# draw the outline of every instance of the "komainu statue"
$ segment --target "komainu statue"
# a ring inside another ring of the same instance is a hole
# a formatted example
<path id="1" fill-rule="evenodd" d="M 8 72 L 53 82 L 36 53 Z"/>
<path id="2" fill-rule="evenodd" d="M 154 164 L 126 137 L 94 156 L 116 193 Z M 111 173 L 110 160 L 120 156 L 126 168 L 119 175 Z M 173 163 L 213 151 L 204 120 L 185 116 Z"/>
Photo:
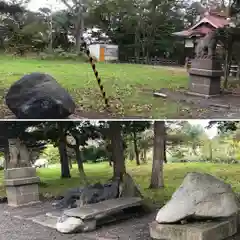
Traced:
<path id="1" fill-rule="evenodd" d="M 215 31 L 211 31 L 213 32 L 208 33 L 204 38 L 200 39 L 196 47 L 195 52 L 196 55 L 195 58 L 206 58 L 210 59 L 214 57 L 216 53 L 217 43 L 218 39 L 217 38 L 217 32 Z"/>
<path id="2" fill-rule="evenodd" d="M 31 165 L 30 162 L 30 155 L 28 150 L 25 144 L 23 144 L 21 140 L 17 138 L 15 139 L 10 139 L 8 140 L 9 144 L 9 151 L 10 155 L 9 162 L 7 165 L 7 168 L 13 168 L 24 167 L 28 167 Z"/>

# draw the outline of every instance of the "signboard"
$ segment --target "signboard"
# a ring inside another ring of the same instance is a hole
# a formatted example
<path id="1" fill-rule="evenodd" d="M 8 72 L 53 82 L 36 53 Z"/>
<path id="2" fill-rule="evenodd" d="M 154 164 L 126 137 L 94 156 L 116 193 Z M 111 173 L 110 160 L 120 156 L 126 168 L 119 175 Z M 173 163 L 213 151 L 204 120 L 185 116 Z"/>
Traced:
<path id="1" fill-rule="evenodd" d="M 189 39 L 186 39 L 185 42 L 185 47 L 188 48 L 193 48 L 194 46 L 193 40 Z"/>
<path id="2" fill-rule="evenodd" d="M 118 47 L 116 46 L 106 45 L 105 48 L 105 57 L 111 57 L 118 58 Z"/>

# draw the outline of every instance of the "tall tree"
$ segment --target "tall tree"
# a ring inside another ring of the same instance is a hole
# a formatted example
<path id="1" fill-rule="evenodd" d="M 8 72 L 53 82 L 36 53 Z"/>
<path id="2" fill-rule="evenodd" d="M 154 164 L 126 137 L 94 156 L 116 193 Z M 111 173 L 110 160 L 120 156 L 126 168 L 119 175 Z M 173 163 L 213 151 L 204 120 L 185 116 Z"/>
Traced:
<path id="1" fill-rule="evenodd" d="M 139 146 L 140 134 L 150 127 L 151 126 L 151 122 L 149 121 L 127 121 L 129 122 L 124 122 L 123 131 L 124 129 L 124 134 L 129 136 L 129 140 L 133 142 L 133 146 L 135 155 L 136 163 L 138 165 L 140 165 L 140 153 Z"/>
<path id="2" fill-rule="evenodd" d="M 123 175 L 126 173 L 125 161 L 124 156 L 123 140 L 122 133 L 122 122 L 118 121 L 110 121 L 109 124 L 109 130 L 111 142 L 111 146 L 113 163 L 113 176 L 114 178 L 122 180 Z"/>
<path id="3" fill-rule="evenodd" d="M 150 188 L 154 189 L 157 188 L 162 188 L 164 187 L 163 168 L 163 164 L 165 160 L 166 154 L 165 155 L 166 147 L 166 133 L 165 122 L 163 121 L 155 121 L 154 124 L 154 146 L 153 155 L 152 172 L 150 186 Z"/>
<path id="4" fill-rule="evenodd" d="M 80 176 L 85 184 L 87 184 L 88 183 L 86 175 L 84 170 L 83 163 L 83 157 L 82 148 L 86 146 L 89 139 L 95 140 L 101 138 L 101 134 L 99 132 L 99 128 L 90 123 L 89 121 L 77 122 L 73 121 L 75 122 L 70 122 L 67 132 L 68 136 L 70 136 L 75 140 L 73 141 L 68 141 L 68 147 L 72 148 L 75 150 L 76 160 L 78 165 L 78 169 L 80 174 Z"/>
<path id="5" fill-rule="evenodd" d="M 58 131 L 59 135 L 58 145 L 60 157 L 61 167 L 61 177 L 64 178 L 71 178 L 69 166 L 69 164 L 67 152 L 66 135 L 66 133 L 64 129 L 64 124 L 63 122 L 59 122 L 57 123 L 58 127 Z"/>
<path id="6" fill-rule="evenodd" d="M 76 52 L 79 53 L 82 39 L 85 28 L 85 19 L 88 13 L 89 1 L 85 0 L 73 0 L 69 1 L 65 0 L 61 0 L 66 6 L 68 8 L 69 14 L 72 18 L 72 20 L 74 28 L 74 34 L 75 40 Z"/>

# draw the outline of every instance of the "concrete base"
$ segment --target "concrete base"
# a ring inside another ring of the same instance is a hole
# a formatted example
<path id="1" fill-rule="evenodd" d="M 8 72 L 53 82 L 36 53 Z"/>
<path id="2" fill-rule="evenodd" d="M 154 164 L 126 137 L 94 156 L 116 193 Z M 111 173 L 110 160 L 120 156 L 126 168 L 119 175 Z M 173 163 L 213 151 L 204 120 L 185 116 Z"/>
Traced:
<path id="1" fill-rule="evenodd" d="M 221 77 L 223 74 L 223 70 L 222 72 L 221 66 L 217 60 L 207 59 L 194 59 L 191 65 L 189 72 L 190 79 L 189 84 L 189 90 L 192 94 L 195 93 L 199 95 L 200 96 L 207 97 L 216 96 L 220 95 L 221 91 Z"/>
<path id="2" fill-rule="evenodd" d="M 34 168 L 29 167 L 26 167 L 22 168 L 17 168 L 9 169 L 5 170 L 4 174 L 5 176 L 5 182 L 6 190 L 8 201 L 8 205 L 14 207 L 24 206 L 30 204 L 38 203 L 39 201 L 39 191 L 38 184 L 40 180 L 36 175 L 36 169 Z"/>
<path id="3" fill-rule="evenodd" d="M 225 219 L 216 221 L 199 223 L 191 223 L 183 225 L 179 224 L 160 224 L 155 221 L 150 224 L 150 235 L 152 239 L 167 240 L 223 240 L 236 234 L 238 230 L 239 220 L 239 216 L 238 215 Z"/>
<path id="4" fill-rule="evenodd" d="M 203 95 L 209 97 L 216 95 L 220 95 L 221 93 L 221 80 L 220 76 L 218 77 L 214 77 L 206 76 L 196 75 L 190 72 L 190 78 L 189 87 L 189 91 L 193 93 L 194 92 L 198 94 Z"/>

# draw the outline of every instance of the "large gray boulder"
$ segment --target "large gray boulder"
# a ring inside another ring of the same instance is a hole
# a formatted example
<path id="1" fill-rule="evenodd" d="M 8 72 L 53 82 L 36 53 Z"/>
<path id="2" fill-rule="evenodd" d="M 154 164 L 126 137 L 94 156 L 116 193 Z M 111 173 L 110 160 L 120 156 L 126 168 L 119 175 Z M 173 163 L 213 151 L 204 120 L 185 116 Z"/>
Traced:
<path id="1" fill-rule="evenodd" d="M 30 74 L 24 75 L 21 79 L 14 83 L 10 88 L 5 98 L 7 105 L 11 111 L 15 114 L 17 118 L 28 119 L 61 119 L 66 118 L 70 115 L 75 112 L 75 104 L 73 100 L 66 90 L 59 85 L 55 79 L 51 76 L 47 74 L 41 73 L 32 73 Z"/>
<path id="2" fill-rule="evenodd" d="M 156 221 L 159 223 L 174 223 L 186 219 L 207 219 L 223 217 L 228 217 L 238 212 L 239 208 L 239 202 L 236 195 L 233 191 L 230 185 L 208 174 L 202 173 L 193 172 L 188 174 L 181 185 L 176 191 L 173 195 L 171 199 L 164 207 L 160 209 L 156 217 Z"/>

